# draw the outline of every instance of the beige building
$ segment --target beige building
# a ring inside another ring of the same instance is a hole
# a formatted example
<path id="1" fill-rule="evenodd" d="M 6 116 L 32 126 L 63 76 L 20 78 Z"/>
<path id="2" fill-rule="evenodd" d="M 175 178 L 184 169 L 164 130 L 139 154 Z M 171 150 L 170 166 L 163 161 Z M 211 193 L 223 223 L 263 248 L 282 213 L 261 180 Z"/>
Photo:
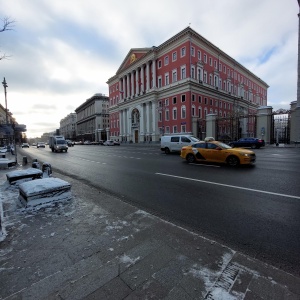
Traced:
<path id="1" fill-rule="evenodd" d="M 107 139 L 107 131 L 109 127 L 109 116 L 108 114 L 109 98 L 103 94 L 97 93 L 88 99 L 75 110 L 77 116 L 77 120 L 76 125 L 77 125 L 76 140 L 79 141 L 98 141 Z"/>
<path id="2" fill-rule="evenodd" d="M 75 140 L 76 138 L 76 127 L 77 117 L 76 113 L 70 113 L 69 115 L 64 118 L 60 121 L 60 134 L 64 136 L 66 138 L 64 139 Z"/>

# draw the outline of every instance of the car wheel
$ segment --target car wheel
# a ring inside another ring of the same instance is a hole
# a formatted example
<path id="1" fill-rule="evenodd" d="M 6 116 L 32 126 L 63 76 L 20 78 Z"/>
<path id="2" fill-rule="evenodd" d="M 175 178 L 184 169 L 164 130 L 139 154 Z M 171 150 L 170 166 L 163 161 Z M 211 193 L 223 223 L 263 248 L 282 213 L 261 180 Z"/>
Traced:
<path id="1" fill-rule="evenodd" d="M 166 147 L 165 150 L 165 154 L 170 154 L 170 149 Z"/>
<path id="2" fill-rule="evenodd" d="M 258 147 L 254 144 L 252 144 L 251 147 L 251 149 L 254 149 Z"/>
<path id="3" fill-rule="evenodd" d="M 186 158 L 187 162 L 190 163 L 194 163 L 195 162 L 195 158 L 193 154 L 188 154 Z"/>
<path id="4" fill-rule="evenodd" d="M 227 161 L 228 165 L 232 166 L 236 166 L 239 165 L 240 162 L 239 161 L 238 157 L 234 156 L 229 156 L 227 159 Z"/>

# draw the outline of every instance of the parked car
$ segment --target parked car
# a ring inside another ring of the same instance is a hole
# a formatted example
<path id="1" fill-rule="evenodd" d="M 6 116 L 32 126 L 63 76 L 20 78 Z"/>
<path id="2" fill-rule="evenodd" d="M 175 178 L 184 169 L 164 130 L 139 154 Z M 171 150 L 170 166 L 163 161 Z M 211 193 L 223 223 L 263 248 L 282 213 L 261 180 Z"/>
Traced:
<path id="1" fill-rule="evenodd" d="M 21 147 L 24 148 L 29 148 L 29 144 L 27 143 L 22 143 Z"/>
<path id="2" fill-rule="evenodd" d="M 112 140 L 106 140 L 104 143 L 105 146 L 114 146 L 114 141 Z"/>
<path id="3" fill-rule="evenodd" d="M 37 144 L 37 148 L 45 148 L 45 143 L 43 142 L 38 142 Z"/>
<path id="4" fill-rule="evenodd" d="M 223 163 L 227 164 L 231 166 L 236 166 L 240 164 L 251 164 L 255 162 L 256 158 L 255 153 L 251 150 L 244 149 L 238 148 L 232 148 L 226 144 L 218 141 L 202 142 L 202 141 L 189 146 L 185 146 L 182 148 L 180 156 L 188 162 L 190 163 L 199 162 L 206 162 Z"/>
<path id="5" fill-rule="evenodd" d="M 120 146 L 120 142 L 116 141 L 114 141 L 114 145 L 119 146 Z"/>
<path id="6" fill-rule="evenodd" d="M 257 149 L 261 147 L 265 146 L 265 141 L 261 139 L 257 138 L 242 138 L 237 141 L 233 141 L 229 142 L 229 145 L 232 147 L 249 147 L 253 149 L 257 148 Z"/>
<path id="7" fill-rule="evenodd" d="M 87 141 L 89 140 L 83 142 L 85 143 L 82 144 L 87 145 L 91 145 L 91 141 Z"/>

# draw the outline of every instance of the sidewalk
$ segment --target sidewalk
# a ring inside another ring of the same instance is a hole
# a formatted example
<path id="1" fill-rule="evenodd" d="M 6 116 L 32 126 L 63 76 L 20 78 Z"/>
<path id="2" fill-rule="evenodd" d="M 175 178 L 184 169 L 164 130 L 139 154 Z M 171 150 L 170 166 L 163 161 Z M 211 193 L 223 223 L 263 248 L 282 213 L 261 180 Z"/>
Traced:
<path id="1" fill-rule="evenodd" d="M 181 228 L 136 208 L 119 199 L 88 186 L 84 183 L 56 173 L 52 175 L 72 184 L 73 199 L 67 202 L 45 207 L 38 210 L 17 208 L 18 189 L 6 183 L 6 173 L 21 167 L 17 166 L 8 170 L 0 170 L 0 202 L 3 208 L 3 219 L 4 231 L 7 235 L 2 237 L 0 244 L 0 299 L 153 299 L 284 299 L 300 299 L 300 279 L 242 254 L 222 245 Z"/>

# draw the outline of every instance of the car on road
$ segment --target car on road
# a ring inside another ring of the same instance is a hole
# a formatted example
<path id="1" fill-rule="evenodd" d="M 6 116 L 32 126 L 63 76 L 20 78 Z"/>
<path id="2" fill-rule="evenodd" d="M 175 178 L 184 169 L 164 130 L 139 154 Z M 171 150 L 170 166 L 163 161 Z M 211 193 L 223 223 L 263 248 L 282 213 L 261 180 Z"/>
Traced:
<path id="1" fill-rule="evenodd" d="M 75 143 L 74 142 L 70 140 L 66 140 L 68 147 L 73 147 Z"/>
<path id="2" fill-rule="evenodd" d="M 218 141 L 214 141 L 206 142 L 200 141 L 202 142 L 195 143 L 191 145 L 182 147 L 180 154 L 181 158 L 185 159 L 188 163 L 203 162 L 224 163 L 233 166 L 242 165 L 246 165 L 254 163 L 256 159 L 255 153 L 251 150 L 244 149 L 240 148 L 233 148 L 226 144 Z"/>
<path id="3" fill-rule="evenodd" d="M 106 140 L 104 143 L 105 146 L 114 146 L 114 141 L 112 140 Z"/>
<path id="4" fill-rule="evenodd" d="M 249 147 L 253 149 L 258 149 L 261 147 L 265 146 L 265 141 L 261 139 L 257 138 L 242 138 L 236 141 L 233 141 L 229 142 L 229 145 L 232 147 Z"/>
<path id="5" fill-rule="evenodd" d="M 23 148 L 29 148 L 29 144 L 27 143 L 22 143 L 21 146 Z"/>
<path id="6" fill-rule="evenodd" d="M 45 148 L 45 143 L 43 142 L 38 142 L 37 144 L 37 148 Z"/>

